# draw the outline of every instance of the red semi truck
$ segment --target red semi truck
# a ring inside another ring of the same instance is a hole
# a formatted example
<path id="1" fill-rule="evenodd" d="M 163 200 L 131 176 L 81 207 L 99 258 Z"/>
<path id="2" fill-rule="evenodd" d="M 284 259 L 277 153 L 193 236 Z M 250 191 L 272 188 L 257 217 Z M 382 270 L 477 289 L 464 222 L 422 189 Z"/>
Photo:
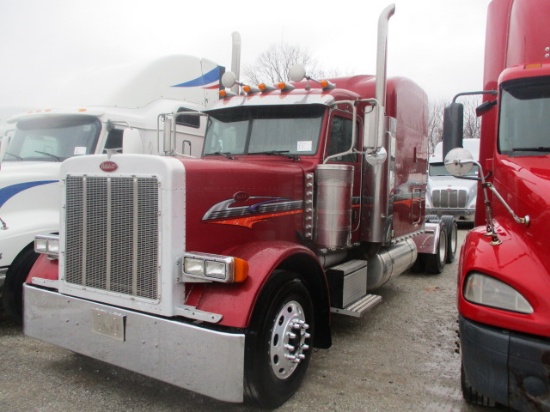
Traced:
<path id="1" fill-rule="evenodd" d="M 359 316 L 382 299 L 371 292 L 413 266 L 438 274 L 456 251 L 456 227 L 439 220 L 424 222 L 427 161 L 427 97 L 421 88 L 406 78 L 385 78 L 387 28 L 394 6 L 385 9 L 379 20 L 379 47 L 376 76 L 363 75 L 317 82 L 298 69 L 292 72 L 295 82 L 255 87 L 240 85 L 229 75 L 223 76 L 227 88 L 242 87 L 242 91 L 227 94 L 210 109 L 202 158 L 120 154 L 88 156 L 62 163 L 62 210 L 59 236 L 38 236 L 34 245 L 41 254 L 25 284 L 24 332 L 29 336 L 228 402 L 250 401 L 265 407 L 277 407 L 295 393 L 304 377 L 314 347 L 326 348 L 331 345 L 330 313 Z"/>
<path id="2" fill-rule="evenodd" d="M 479 114 L 484 113 L 481 125 L 480 167 L 479 186 L 475 221 L 478 226 L 468 233 L 460 254 L 458 281 L 458 304 L 462 361 L 462 388 L 465 400 L 484 405 L 502 404 L 518 410 L 548 410 L 550 405 L 550 251 L 544 239 L 548 235 L 550 210 L 550 51 L 550 2 L 546 0 L 493 0 L 488 7 L 484 81 L 484 102 L 478 109 Z M 459 123 L 460 106 L 455 103 L 448 110 L 450 122 L 447 126 L 447 147 L 460 145 L 461 133 Z M 456 174 L 462 174 L 474 163 L 463 150 L 455 148 L 447 153 L 446 164 Z"/>

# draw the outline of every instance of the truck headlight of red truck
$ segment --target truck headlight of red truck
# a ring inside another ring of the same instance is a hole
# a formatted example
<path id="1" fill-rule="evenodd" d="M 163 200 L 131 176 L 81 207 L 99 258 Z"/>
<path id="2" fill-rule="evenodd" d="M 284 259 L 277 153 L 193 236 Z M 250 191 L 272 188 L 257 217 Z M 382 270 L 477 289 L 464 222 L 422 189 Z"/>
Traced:
<path id="1" fill-rule="evenodd" d="M 188 276 L 190 277 L 225 283 L 240 282 L 244 281 L 248 275 L 248 264 L 245 260 L 233 257 L 202 253 L 186 253 L 183 258 L 182 271 L 184 277 Z"/>
<path id="2" fill-rule="evenodd" d="M 472 303 L 496 308 L 511 311 L 528 314 L 533 313 L 533 309 L 527 300 L 516 290 L 507 284 L 489 276 L 477 272 L 473 272 L 467 276 L 464 286 L 464 295 L 465 299 Z"/>

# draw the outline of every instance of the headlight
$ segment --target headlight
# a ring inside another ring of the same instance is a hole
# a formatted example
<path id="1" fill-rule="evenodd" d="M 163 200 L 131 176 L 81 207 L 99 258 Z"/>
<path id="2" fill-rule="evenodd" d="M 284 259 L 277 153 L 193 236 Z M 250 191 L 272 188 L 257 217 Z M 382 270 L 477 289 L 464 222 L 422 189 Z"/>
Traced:
<path id="1" fill-rule="evenodd" d="M 505 310 L 529 314 L 533 313 L 533 309 L 527 300 L 518 292 L 510 286 L 500 281 L 488 276 L 478 273 L 471 273 L 466 280 L 464 288 L 464 297 L 469 301 L 473 303 Z"/>
<path id="2" fill-rule="evenodd" d="M 244 260 L 238 258 L 225 256 L 202 253 L 187 253 L 183 258 L 182 272 L 184 276 L 206 280 L 229 283 L 234 282 L 241 282 L 245 280 L 248 274 L 248 263 Z"/>
<path id="3" fill-rule="evenodd" d="M 36 235 L 35 237 L 34 246 L 35 252 L 42 254 L 46 254 L 51 257 L 58 258 L 59 252 L 59 236 L 55 235 Z"/>

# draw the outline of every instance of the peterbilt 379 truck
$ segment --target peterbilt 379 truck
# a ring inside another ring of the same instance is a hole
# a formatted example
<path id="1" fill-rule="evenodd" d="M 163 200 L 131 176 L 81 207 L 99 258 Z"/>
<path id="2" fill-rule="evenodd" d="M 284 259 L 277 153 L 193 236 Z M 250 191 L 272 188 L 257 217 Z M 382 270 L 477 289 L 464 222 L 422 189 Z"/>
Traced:
<path id="1" fill-rule="evenodd" d="M 189 113 L 199 111 L 218 100 L 222 67 L 211 61 L 187 55 L 169 55 L 116 66 L 96 68 L 82 74 L 58 98 L 58 107 L 25 111 L 9 119 L 2 142 L 3 157 L 0 172 L 0 292 L 4 309 L 11 318 L 17 321 L 22 320 L 22 285 L 37 256 L 34 250 L 34 236 L 41 233 L 57 233 L 59 229 L 60 188 L 59 175 L 61 162 L 69 157 L 103 153 L 109 150 L 129 153 L 158 154 L 162 149 L 164 119 L 170 118 L 175 141 L 174 150 L 180 153 L 200 157 L 207 120 Z"/>
<path id="2" fill-rule="evenodd" d="M 407 78 L 386 78 L 385 65 L 388 20 L 395 11 L 392 5 L 383 11 L 379 21 L 379 47 L 376 76 L 366 75 L 316 81 L 298 67 L 292 71 L 293 82 L 282 82 L 276 85 L 241 86 L 227 73 L 223 82 L 229 89 L 239 85 L 237 93 L 228 92 L 207 112 L 208 122 L 202 157 L 198 159 L 178 156 L 98 155 L 69 159 L 62 164 L 62 206 L 60 236 L 38 236 L 34 245 L 41 254 L 25 283 L 24 334 L 227 402 L 249 401 L 268 408 L 278 407 L 296 392 L 304 378 L 314 347 L 327 348 L 331 346 L 330 313 L 359 316 L 380 302 L 381 297 L 371 292 L 414 265 L 435 273 L 440 272 L 447 258 L 447 228 L 442 221 L 423 222 L 427 163 L 427 97 L 421 88 Z"/>
<path id="3" fill-rule="evenodd" d="M 477 110 L 482 116 L 479 163 L 461 148 L 449 151 L 445 163 L 454 174 L 464 174 L 473 164 L 480 169 L 475 221 L 478 226 L 467 234 L 460 256 L 458 279 L 458 304 L 462 361 L 462 388 L 465 400 L 484 405 L 502 404 L 517 410 L 548 410 L 550 405 L 550 255 L 547 242 L 550 210 L 550 55 L 550 2 L 543 0 L 493 0 L 488 7 L 484 78 L 484 102 Z M 461 137 L 459 121 L 450 126 L 448 147 L 456 146 Z M 449 113 L 459 113 L 461 108 L 455 104 L 450 106 Z M 449 119 L 460 119 L 453 114 Z"/>

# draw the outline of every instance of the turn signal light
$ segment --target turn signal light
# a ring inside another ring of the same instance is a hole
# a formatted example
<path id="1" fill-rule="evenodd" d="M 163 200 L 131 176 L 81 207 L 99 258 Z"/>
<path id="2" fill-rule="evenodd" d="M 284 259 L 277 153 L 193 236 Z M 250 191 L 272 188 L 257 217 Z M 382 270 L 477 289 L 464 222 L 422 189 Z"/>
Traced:
<path id="1" fill-rule="evenodd" d="M 186 277 L 225 283 L 237 283 L 242 282 L 248 277 L 248 262 L 240 258 L 225 256 L 203 253 L 188 253 L 183 257 L 182 274 Z M 193 281 L 188 278 L 183 281 Z"/>

